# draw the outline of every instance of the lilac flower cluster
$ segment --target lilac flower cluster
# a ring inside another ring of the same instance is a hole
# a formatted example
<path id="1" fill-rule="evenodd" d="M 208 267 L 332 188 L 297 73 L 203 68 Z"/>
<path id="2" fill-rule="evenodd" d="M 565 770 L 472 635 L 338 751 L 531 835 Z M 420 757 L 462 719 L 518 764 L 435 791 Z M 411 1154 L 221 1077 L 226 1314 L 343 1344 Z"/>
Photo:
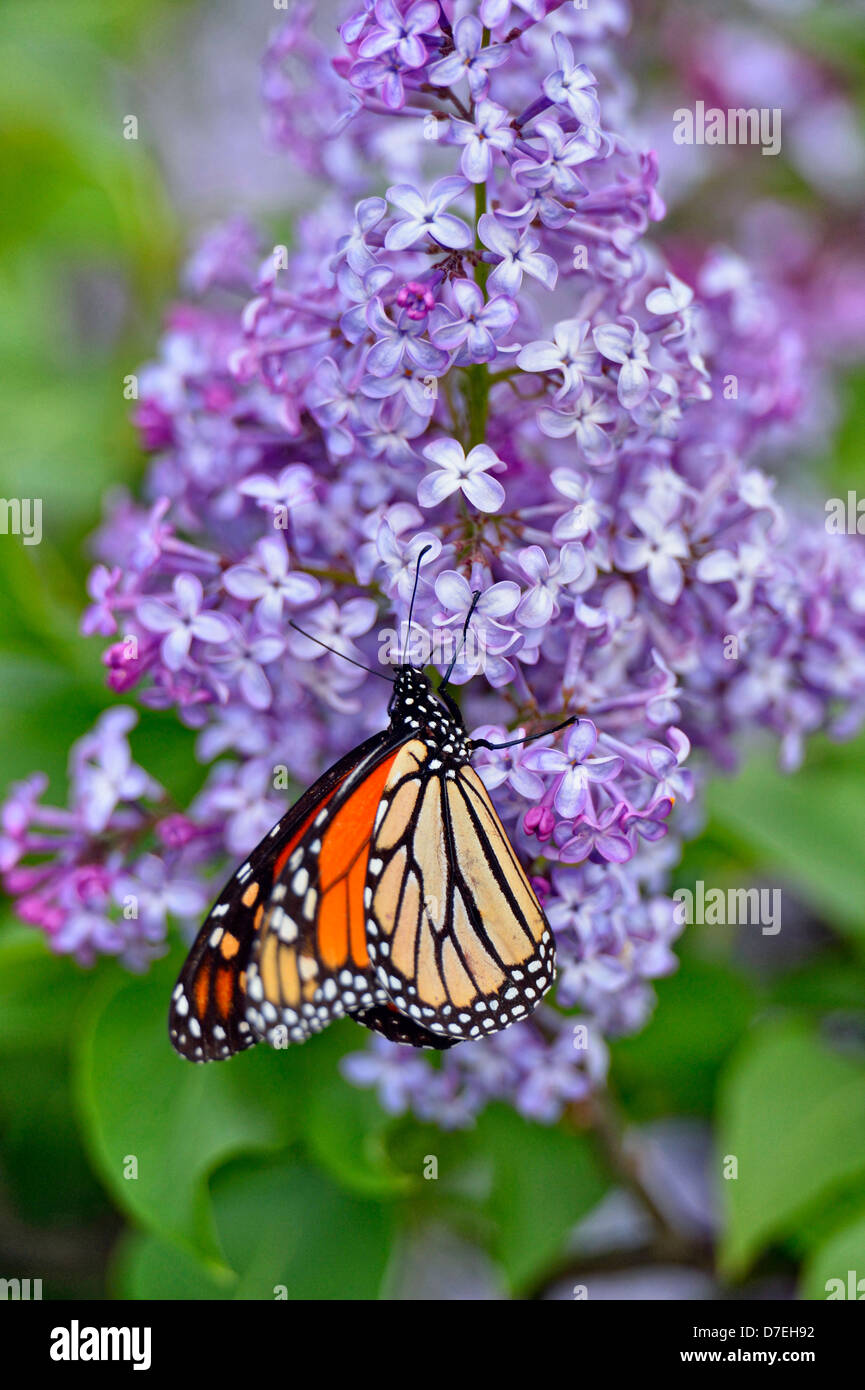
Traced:
<path id="1" fill-rule="evenodd" d="M 103 714 L 93 729 L 73 746 L 69 757 L 70 805 L 66 810 L 39 804 L 47 781 L 39 773 L 12 787 L 0 816 L 0 864 L 8 891 L 16 896 L 16 911 L 21 919 L 43 929 L 53 950 L 74 956 L 86 966 L 100 954 L 114 954 L 130 969 L 144 969 L 165 938 L 167 917 L 193 922 L 207 906 L 207 891 L 200 879 L 201 857 L 213 856 L 214 833 L 170 809 L 163 789 L 133 760 L 127 735 L 137 721 L 136 711 L 119 705 Z M 37 864 L 21 864 L 24 856 L 40 856 Z"/>
<path id="2" fill-rule="evenodd" d="M 135 964 L 162 940 L 165 912 L 188 917 L 196 907 L 185 874 L 249 850 L 282 812 L 287 782 L 303 783 L 384 721 L 383 685 L 351 662 L 376 662 L 378 628 L 404 620 L 418 564 L 417 625 L 431 635 L 457 633 L 479 588 L 472 636 L 454 670 L 469 725 L 484 738 L 513 738 L 576 712 L 568 734 L 476 759 L 543 899 L 559 945 L 558 1009 L 580 1011 L 580 1026 L 552 1007 L 501 1035 L 447 1052 L 437 1070 L 423 1057 L 377 1039 L 346 1063 L 357 1083 L 376 1085 L 385 1104 L 449 1124 L 464 1123 L 491 1097 L 509 1097 L 526 1113 L 549 1121 L 603 1078 L 606 1036 L 639 1028 L 653 1004 L 650 981 L 675 969 L 676 920 L 668 876 L 695 818 L 691 745 L 729 766 L 743 731 L 772 730 L 792 768 L 815 728 L 850 734 L 865 713 L 865 565 L 860 547 L 786 515 L 753 457 L 778 416 L 794 430 L 807 363 L 783 350 L 767 361 L 761 318 L 740 313 L 741 282 L 730 265 L 704 265 L 696 294 L 647 235 L 663 217 L 655 159 L 604 125 L 600 86 L 582 51 L 621 26 L 621 5 L 590 13 L 555 1 L 368 0 L 341 27 L 342 51 L 332 64 L 310 28 L 314 6 L 298 7 L 265 55 L 265 95 L 271 131 L 304 169 L 316 206 L 298 217 L 291 246 L 268 248 L 238 219 L 204 238 L 186 271 L 193 302 L 172 312 L 157 361 L 141 372 L 136 420 L 151 458 L 144 502 L 114 497 L 98 536 L 83 631 L 111 639 L 104 657 L 111 689 L 178 712 L 211 772 L 190 812 L 160 818 L 158 792 L 121 750 L 129 715 L 110 715 L 75 753 L 70 810 L 43 809 L 38 781 L 17 789 L 5 808 L 4 866 L 22 916 L 45 929 L 57 950 L 119 953 Z M 121 925 L 108 912 L 132 876 L 152 907 Z M 91 757 L 104 761 L 95 819 L 82 768 Z M 728 370 L 750 388 L 728 398 L 720 387 Z M 155 836 L 171 849 L 158 860 L 144 846 Z"/>

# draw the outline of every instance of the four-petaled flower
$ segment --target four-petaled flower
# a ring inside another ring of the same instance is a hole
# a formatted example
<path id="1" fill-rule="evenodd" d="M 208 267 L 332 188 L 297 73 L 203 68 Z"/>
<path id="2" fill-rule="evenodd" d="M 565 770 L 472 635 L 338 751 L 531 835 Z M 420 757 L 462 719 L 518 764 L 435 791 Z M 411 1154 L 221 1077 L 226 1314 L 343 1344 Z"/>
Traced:
<path id="1" fill-rule="evenodd" d="M 459 175 L 450 175 L 439 179 L 425 196 L 412 185 L 402 184 L 391 186 L 387 191 L 387 199 L 405 215 L 392 224 L 385 235 L 385 247 L 390 250 L 404 250 L 413 246 L 426 235 L 443 246 L 454 249 L 466 249 L 471 245 L 472 235 L 467 223 L 445 210 L 467 188 L 467 181 Z"/>
<path id="2" fill-rule="evenodd" d="M 464 352 L 455 358 L 455 365 L 461 365 L 464 361 L 477 363 L 491 361 L 497 354 L 497 341 L 515 322 L 518 312 L 514 301 L 506 295 L 496 295 L 485 302 L 483 292 L 474 280 L 458 279 L 452 282 L 452 290 L 460 313 L 456 314 L 445 305 L 438 305 L 430 318 L 430 335 L 434 343 L 450 352 L 454 352 L 464 347 Z"/>
<path id="3" fill-rule="evenodd" d="M 377 338 L 366 359 L 366 368 L 375 377 L 391 377 L 400 370 L 406 357 L 416 367 L 433 374 L 442 372 L 448 366 L 448 355 L 422 335 L 424 327 L 423 322 L 410 317 L 405 311 L 400 311 L 397 322 L 390 319 L 380 299 L 375 298 L 367 308 L 367 321 Z"/>
<path id="4" fill-rule="evenodd" d="M 143 626 L 154 633 L 164 634 L 161 644 L 161 658 L 170 671 L 178 671 L 187 663 L 193 638 L 208 643 L 225 643 L 233 635 L 230 620 L 223 614 L 203 610 L 204 593 L 201 581 L 194 575 L 178 574 L 173 581 L 174 600 L 173 604 L 161 598 L 151 597 L 143 599 L 137 606 L 137 617 Z"/>
<path id="5" fill-rule="evenodd" d="M 575 63 L 572 45 L 562 33 L 556 33 L 553 38 L 553 44 L 560 67 L 544 80 L 543 91 L 551 101 L 568 105 L 578 121 L 586 127 L 597 128 L 600 118 L 600 108 L 595 90 L 596 80 L 593 74 L 585 65 Z"/>
<path id="6" fill-rule="evenodd" d="M 424 477 L 417 488 L 418 503 L 428 509 L 435 506 L 459 490 L 479 511 L 494 512 L 501 507 L 505 499 L 504 489 L 497 479 L 488 476 L 487 470 L 501 464 L 501 460 L 487 444 L 475 445 L 466 456 L 461 444 L 453 438 L 444 438 L 432 442 L 423 451 L 424 456 L 438 467 Z"/>
<path id="7" fill-rule="evenodd" d="M 566 543 L 552 564 L 542 547 L 533 545 L 521 549 L 515 557 L 514 567 L 520 575 L 529 581 L 530 586 L 523 596 L 516 611 L 516 619 L 524 628 L 535 629 L 546 626 L 559 611 L 559 595 L 561 590 L 579 578 L 585 570 L 586 562 L 583 546 L 578 543 Z"/>
<path id="8" fill-rule="evenodd" d="M 735 617 L 745 612 L 751 605 L 755 587 L 760 579 L 769 577 L 772 573 L 772 567 L 765 548 L 752 543 L 744 542 L 734 552 L 728 549 L 720 549 L 713 551 L 701 558 L 696 568 L 696 575 L 699 580 L 710 584 L 728 582 L 735 586 L 736 600 L 728 611 L 728 616 Z"/>
<path id="9" fill-rule="evenodd" d="M 483 96 L 487 89 L 489 81 L 488 70 L 498 66 L 507 60 L 508 50 L 503 44 L 483 48 L 483 25 L 475 15 L 468 15 L 457 21 L 453 31 L 454 51 L 431 66 L 429 70 L 429 81 L 437 86 L 450 87 L 467 78 L 472 96 L 477 99 Z"/>
<path id="10" fill-rule="evenodd" d="M 144 797 L 159 798 L 163 789 L 134 761 L 126 734 L 138 721 L 137 712 L 121 705 L 106 711 L 99 719 L 90 734 L 80 739 L 74 747 L 70 763 L 77 809 L 84 827 L 90 834 L 97 834 L 104 830 L 119 802 L 136 802 Z"/>
<path id="11" fill-rule="evenodd" d="M 249 562 L 230 567 L 225 573 L 223 581 L 227 590 L 232 596 L 245 601 L 256 601 L 256 614 L 263 626 L 274 625 L 281 619 L 284 604 L 294 608 L 317 599 L 321 590 L 320 582 L 314 576 L 290 569 L 290 555 L 282 537 L 265 537 L 258 542 L 253 551 Z"/>
<path id="12" fill-rule="evenodd" d="M 222 678 L 236 682 L 237 687 L 243 698 L 253 710 L 267 710 L 272 702 L 273 691 L 264 668 L 279 659 L 285 652 L 285 638 L 275 632 L 264 632 L 257 635 L 246 631 L 238 622 L 228 620 L 231 624 L 228 642 L 210 657 L 212 669 Z"/>
<path id="13" fill-rule="evenodd" d="M 415 0 L 403 16 L 393 0 L 376 0 L 374 9 L 377 25 L 362 40 L 358 51 L 361 58 L 375 58 L 395 51 L 396 56 L 407 69 L 417 69 L 427 61 L 427 50 L 421 36 L 437 27 L 439 18 L 439 6 L 432 0 Z"/>
<path id="14" fill-rule="evenodd" d="M 524 158 L 515 162 L 512 171 L 514 178 L 525 187 L 543 190 L 551 187 L 558 195 L 567 196 L 583 188 L 582 181 L 574 171 L 576 167 L 598 155 L 602 138 L 593 131 L 566 136 L 557 122 L 548 119 L 535 122 L 532 134 L 542 138 L 546 147 L 546 157 L 541 159 Z"/>
<path id="15" fill-rule="evenodd" d="M 573 820 L 588 810 L 593 811 L 590 798 L 591 784 L 606 784 L 619 776 L 624 765 L 622 758 L 615 756 L 592 756 L 598 739 L 596 726 L 589 719 L 580 719 L 567 731 L 560 747 L 544 747 L 527 750 L 522 763 L 531 770 L 544 774 L 554 774 L 560 777 L 553 800 L 556 809 L 565 820 Z"/>
<path id="16" fill-rule="evenodd" d="M 620 568 L 630 572 L 646 569 L 651 590 L 663 603 L 674 604 L 682 592 L 684 577 L 681 561 L 689 557 L 689 546 L 681 527 L 641 504 L 631 507 L 631 516 L 642 533 L 641 537 L 620 537 L 615 544 L 615 559 Z"/>
<path id="17" fill-rule="evenodd" d="M 478 222 L 478 231 L 483 244 L 498 257 L 488 281 L 488 288 L 493 291 L 502 291 L 513 296 L 520 289 L 524 273 L 536 278 L 550 290 L 555 288 L 558 272 L 555 261 L 549 256 L 538 251 L 539 237 L 528 229 L 522 232 L 504 226 L 493 214 L 483 213 Z"/>
<path id="18" fill-rule="evenodd" d="M 571 434 L 575 435 L 579 447 L 587 463 L 597 467 L 606 464 L 612 458 L 612 438 L 602 427 L 615 421 L 616 414 L 609 402 L 602 397 L 595 398 L 591 390 L 586 386 L 578 395 L 563 402 L 558 412 L 545 407 L 538 412 L 538 422 L 542 431 L 551 438 L 564 438 Z"/>
<path id="19" fill-rule="evenodd" d="M 303 661 L 329 659 L 325 647 L 330 648 L 338 661 L 340 655 L 362 662 L 363 655 L 353 640 L 370 631 L 379 616 L 375 601 L 367 598 L 353 598 L 339 605 L 332 599 L 328 599 L 304 617 L 305 633 L 291 632 L 290 637 L 292 652 Z M 339 662 L 339 669 L 344 670 L 343 663 Z"/>
<path id="20" fill-rule="evenodd" d="M 594 348 L 585 345 L 589 324 L 583 320 L 573 318 L 557 322 L 553 332 L 553 340 L 537 340 L 527 343 L 519 352 L 516 359 L 518 365 L 524 370 L 531 372 L 545 372 L 559 369 L 562 373 L 562 383 L 554 395 L 558 399 L 582 387 L 584 376 L 593 371 L 597 363 L 597 354 Z"/>
<path id="21" fill-rule="evenodd" d="M 513 613 L 519 603 L 521 595 L 519 586 L 514 581 L 499 581 L 483 589 L 478 600 L 465 576 L 454 570 L 445 570 L 435 580 L 435 592 L 443 610 L 432 618 L 437 626 L 461 626 L 473 605 L 471 627 L 474 644 L 485 654 L 496 656 L 510 649 L 518 639 L 514 630 L 496 621 Z"/>
<path id="22" fill-rule="evenodd" d="M 386 517 L 381 520 L 373 547 L 378 564 L 384 567 L 387 576 L 382 587 L 391 597 L 398 597 L 405 605 L 410 602 L 416 578 L 422 569 L 436 560 L 442 551 L 442 542 L 433 532 L 415 531 L 408 540 L 401 539 L 401 531 L 397 529 L 403 518 Z M 421 519 L 420 513 L 410 504 L 404 504 L 407 513 L 412 514 L 404 518 L 407 526 L 415 526 Z"/>
<path id="23" fill-rule="evenodd" d="M 557 490 L 575 504 L 555 521 L 552 535 L 557 541 L 582 540 L 595 536 L 606 518 L 610 516 L 610 508 L 598 502 L 592 495 L 586 478 L 568 468 L 559 468 L 552 471 L 551 480 Z"/>
<path id="24" fill-rule="evenodd" d="M 275 477 L 271 474 L 252 474 L 239 484 L 239 493 L 255 499 L 263 509 L 273 511 L 284 509 L 287 514 L 295 514 L 299 508 L 307 508 L 315 502 L 315 482 L 312 472 L 306 464 L 289 464 Z"/>
<path id="25" fill-rule="evenodd" d="M 208 898 L 204 885 L 192 879 L 175 878 L 170 875 L 164 860 L 154 854 L 145 854 L 133 867 L 131 873 L 118 876 L 114 883 L 114 896 L 119 905 L 123 905 L 125 899 L 134 898 L 139 919 L 146 935 L 154 940 L 162 940 L 167 915 L 185 919 L 194 919 L 204 912 Z"/>
<path id="26" fill-rule="evenodd" d="M 639 405 L 649 393 L 649 361 L 646 354 L 649 347 L 648 337 L 642 332 L 633 318 L 626 317 L 622 322 L 602 324 L 593 330 L 593 338 L 596 346 L 604 357 L 620 366 L 617 390 L 619 400 L 625 409 L 630 410 Z"/>
<path id="27" fill-rule="evenodd" d="M 456 144 L 464 146 L 460 166 L 466 177 L 474 183 L 484 183 L 489 176 L 492 166 L 492 149 L 504 151 L 512 148 L 516 135 L 511 125 L 508 111 L 490 100 L 482 99 L 477 105 L 473 114 L 473 121 L 453 120 L 451 124 L 452 137 Z"/>

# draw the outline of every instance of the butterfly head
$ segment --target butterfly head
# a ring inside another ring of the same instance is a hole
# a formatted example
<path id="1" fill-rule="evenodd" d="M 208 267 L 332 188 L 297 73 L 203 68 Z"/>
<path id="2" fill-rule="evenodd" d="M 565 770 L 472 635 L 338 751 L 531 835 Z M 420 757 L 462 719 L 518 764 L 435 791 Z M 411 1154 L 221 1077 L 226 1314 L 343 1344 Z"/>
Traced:
<path id="1" fill-rule="evenodd" d="M 392 694 L 388 708 L 392 728 L 406 727 L 417 730 L 432 742 L 452 749 L 458 755 L 464 752 L 468 755 L 468 743 L 458 706 L 443 690 L 434 690 L 425 673 L 408 664 L 396 666 Z"/>

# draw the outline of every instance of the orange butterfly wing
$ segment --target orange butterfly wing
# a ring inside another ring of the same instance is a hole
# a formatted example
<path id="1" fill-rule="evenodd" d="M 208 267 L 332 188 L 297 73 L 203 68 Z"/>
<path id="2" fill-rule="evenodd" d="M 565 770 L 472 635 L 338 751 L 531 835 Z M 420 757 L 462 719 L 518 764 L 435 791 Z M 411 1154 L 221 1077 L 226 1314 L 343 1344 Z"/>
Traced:
<path id="1" fill-rule="evenodd" d="M 252 952 L 262 926 L 264 913 L 280 873 L 322 809 L 326 807 L 349 775 L 382 743 L 382 735 L 376 735 L 330 768 L 276 824 L 222 890 L 198 934 L 177 980 L 169 1010 L 169 1037 L 176 1051 L 189 1060 L 200 1062 L 226 1058 L 261 1041 L 245 1017 L 247 974 Z"/>

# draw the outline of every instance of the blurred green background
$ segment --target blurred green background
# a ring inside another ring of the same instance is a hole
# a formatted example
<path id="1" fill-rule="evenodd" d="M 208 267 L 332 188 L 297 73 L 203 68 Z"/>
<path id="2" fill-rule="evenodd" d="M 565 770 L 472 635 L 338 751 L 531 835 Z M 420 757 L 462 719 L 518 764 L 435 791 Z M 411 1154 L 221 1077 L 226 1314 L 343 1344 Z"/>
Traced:
<path id="1" fill-rule="evenodd" d="M 373 1097 L 341 1080 L 337 1058 L 362 1041 L 347 1023 L 288 1055 L 255 1050 L 224 1068 L 185 1068 L 166 1045 L 164 1007 L 182 952 L 181 944 L 145 978 L 130 977 L 105 961 L 89 973 L 48 953 L 40 936 L 6 918 L 0 928 L 0 1277 L 42 1278 L 45 1297 L 288 1298 L 569 1297 L 579 1284 L 593 1297 L 825 1296 L 825 1280 L 865 1266 L 865 740 L 841 747 L 817 739 L 796 778 L 779 777 L 771 751 L 755 750 L 740 778 L 711 785 L 706 831 L 689 847 L 676 884 L 781 886 L 785 911 L 781 938 L 694 926 L 680 942 L 681 970 L 658 985 L 658 1010 L 642 1034 L 613 1044 L 610 1094 L 545 1128 L 493 1107 L 471 1131 L 448 1134 L 382 1112 Z M 122 378 L 151 353 L 190 230 L 239 206 L 273 220 L 289 173 L 259 149 L 254 188 L 247 154 L 257 141 L 257 55 L 275 12 L 267 5 L 238 7 L 127 0 L 7 0 L 0 11 L 2 495 L 44 498 L 43 544 L 0 540 L 0 733 L 4 782 L 44 768 L 62 804 L 67 749 L 107 703 L 97 643 L 76 636 L 87 568 L 86 544 L 108 487 L 139 480 L 144 465 L 128 420 Z M 200 779 L 189 734 L 169 715 L 144 714 L 132 746 L 149 770 L 184 803 Z M 827 496 L 858 485 L 865 441 L 863 378 L 849 374 L 841 434 L 814 463 L 816 491 Z M 862 54 L 831 29 L 819 41 L 863 79 Z M 122 139 L 124 115 L 140 117 L 139 141 Z M 723 1179 L 727 1155 L 738 1160 L 738 1178 Z"/>

